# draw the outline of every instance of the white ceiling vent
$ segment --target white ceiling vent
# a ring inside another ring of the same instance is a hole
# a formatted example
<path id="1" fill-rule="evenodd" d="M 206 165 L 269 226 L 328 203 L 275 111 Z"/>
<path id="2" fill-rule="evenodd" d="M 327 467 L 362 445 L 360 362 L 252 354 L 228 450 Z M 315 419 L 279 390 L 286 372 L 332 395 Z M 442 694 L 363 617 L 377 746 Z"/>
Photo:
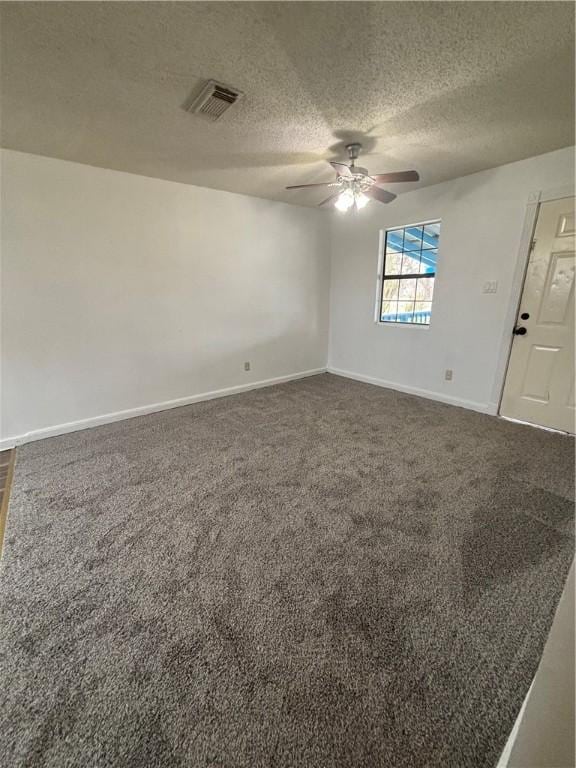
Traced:
<path id="1" fill-rule="evenodd" d="M 213 121 L 217 120 L 244 95 L 241 91 L 213 80 L 210 80 L 205 83 L 200 92 L 190 103 L 187 107 L 187 111 L 200 115 L 206 119 Z"/>

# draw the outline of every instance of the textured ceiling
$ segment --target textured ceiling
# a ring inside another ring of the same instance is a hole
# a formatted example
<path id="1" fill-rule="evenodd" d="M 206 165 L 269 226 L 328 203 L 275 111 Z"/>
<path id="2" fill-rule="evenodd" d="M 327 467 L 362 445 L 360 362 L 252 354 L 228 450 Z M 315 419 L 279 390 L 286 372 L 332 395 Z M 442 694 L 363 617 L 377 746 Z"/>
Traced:
<path id="1" fill-rule="evenodd" d="M 343 157 L 342 142 L 359 138 L 367 149 L 363 164 L 376 173 L 415 167 L 426 185 L 573 144 L 574 10 L 572 2 L 234 2 L 5 2 L 1 4 L 1 142 L 4 147 L 140 174 L 302 204 L 315 204 L 325 197 L 324 190 L 284 191 L 284 185 L 333 179 L 326 158 Z M 209 123 L 181 109 L 193 90 L 206 78 L 218 79 L 245 91 L 245 99 L 217 123 Z"/>

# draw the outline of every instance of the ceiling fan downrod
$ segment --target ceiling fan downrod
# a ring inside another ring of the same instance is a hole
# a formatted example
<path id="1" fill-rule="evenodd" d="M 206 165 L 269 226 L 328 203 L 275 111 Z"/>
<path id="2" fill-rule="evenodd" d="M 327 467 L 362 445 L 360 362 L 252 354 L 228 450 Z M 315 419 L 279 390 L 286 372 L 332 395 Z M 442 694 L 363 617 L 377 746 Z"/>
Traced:
<path id="1" fill-rule="evenodd" d="M 348 153 L 351 164 L 351 168 L 353 168 L 355 164 L 355 161 L 359 156 L 362 146 L 360 143 L 354 142 L 356 143 L 351 143 L 346 145 L 346 149 Z"/>

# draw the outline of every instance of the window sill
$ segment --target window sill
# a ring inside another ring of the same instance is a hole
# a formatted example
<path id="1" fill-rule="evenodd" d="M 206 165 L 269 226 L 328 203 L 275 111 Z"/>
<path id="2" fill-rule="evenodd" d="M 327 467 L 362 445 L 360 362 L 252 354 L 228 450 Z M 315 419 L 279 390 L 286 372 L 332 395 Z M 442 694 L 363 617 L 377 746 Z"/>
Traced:
<path id="1" fill-rule="evenodd" d="M 397 328 L 426 330 L 430 330 L 430 324 L 410 323 L 404 323 L 384 322 L 379 320 L 375 320 L 375 325 L 382 327 L 393 328 Z"/>

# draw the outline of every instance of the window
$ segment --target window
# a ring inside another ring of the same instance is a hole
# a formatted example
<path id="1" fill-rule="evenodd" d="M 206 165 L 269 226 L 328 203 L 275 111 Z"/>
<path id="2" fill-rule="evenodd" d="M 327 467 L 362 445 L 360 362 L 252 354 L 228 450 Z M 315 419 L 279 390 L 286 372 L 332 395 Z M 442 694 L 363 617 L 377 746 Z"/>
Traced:
<path id="1" fill-rule="evenodd" d="M 440 234 L 440 221 L 390 229 L 386 231 L 384 241 L 383 266 L 378 318 L 381 323 L 392 323 L 429 325 L 430 321 Z"/>

